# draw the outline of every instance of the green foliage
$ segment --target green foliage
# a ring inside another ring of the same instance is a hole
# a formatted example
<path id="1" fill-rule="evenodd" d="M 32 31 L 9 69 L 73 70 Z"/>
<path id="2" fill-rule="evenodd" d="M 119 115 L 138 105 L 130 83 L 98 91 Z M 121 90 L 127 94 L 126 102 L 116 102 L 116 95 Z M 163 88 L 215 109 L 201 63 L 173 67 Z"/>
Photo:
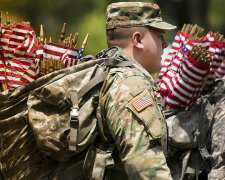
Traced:
<path id="1" fill-rule="evenodd" d="M 219 29 L 219 26 L 221 26 L 223 22 L 224 24 L 225 10 L 224 12 L 225 5 L 225 1 L 223 0 L 211 0 L 209 6 L 208 16 L 209 22 L 213 28 L 214 27 L 215 29 Z"/>
<path id="2" fill-rule="evenodd" d="M 96 54 L 101 50 L 107 47 L 106 41 L 105 28 L 105 13 L 96 11 L 94 11 L 92 12 L 85 15 L 87 16 L 83 17 L 83 21 L 79 24 L 78 29 L 77 31 L 80 32 L 78 47 L 80 47 L 83 40 L 87 33 L 89 33 L 89 39 L 86 47 L 85 54 Z M 74 27 L 71 27 L 71 31 L 73 28 Z"/>
<path id="3" fill-rule="evenodd" d="M 11 18 L 13 22 L 17 22 L 22 20 L 26 20 L 31 22 L 31 26 L 35 29 L 37 36 L 39 35 L 39 29 L 41 24 L 43 24 L 45 37 L 49 38 L 51 35 L 53 39 L 53 42 L 57 42 L 64 22 L 68 23 L 67 24 L 67 37 L 71 33 L 79 32 L 78 49 L 87 33 L 89 33 L 89 39 L 85 50 L 85 54 L 95 54 L 101 50 L 101 49 L 106 48 L 105 25 L 105 13 L 107 5 L 114 2 L 118 2 L 121 0 L 37 0 L 0 0 L 0 11 L 8 11 Z M 225 6 L 225 0 L 209 0 L 207 15 L 207 22 L 209 28 L 220 29 L 222 25 L 225 26 L 224 19 L 225 13 L 223 9 Z M 178 17 L 172 20 L 171 17 L 164 13 L 168 9 L 162 9 L 162 14 L 165 20 L 173 23 L 177 21 Z M 176 29 L 174 32 L 166 33 L 166 39 L 168 42 L 172 42 Z M 176 1 L 172 0 L 152 0 L 152 2 L 160 2 L 165 4 L 165 7 L 171 3 Z M 5 20 L 5 14 L 3 14 L 3 23 Z M 142 2 L 149 2 L 149 0 L 142 0 Z M 122 0 L 129 2 L 130 0 Z M 139 0 L 131 0 L 133 1 L 141 1 Z M 181 0 L 178 2 L 185 1 Z M 192 11 L 191 9 L 188 11 Z"/>

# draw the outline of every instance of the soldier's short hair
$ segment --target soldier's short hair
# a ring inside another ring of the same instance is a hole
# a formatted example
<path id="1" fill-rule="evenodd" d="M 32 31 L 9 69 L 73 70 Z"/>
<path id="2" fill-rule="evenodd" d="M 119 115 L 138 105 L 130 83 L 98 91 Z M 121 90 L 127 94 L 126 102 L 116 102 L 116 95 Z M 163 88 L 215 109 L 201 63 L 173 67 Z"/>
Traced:
<path id="1" fill-rule="evenodd" d="M 138 31 L 143 35 L 144 35 L 149 31 L 147 27 L 133 27 L 131 28 L 120 28 L 107 30 L 106 33 L 108 47 L 117 46 L 121 47 L 119 48 L 124 48 L 126 47 L 128 43 L 127 43 L 131 38 L 134 32 Z"/>

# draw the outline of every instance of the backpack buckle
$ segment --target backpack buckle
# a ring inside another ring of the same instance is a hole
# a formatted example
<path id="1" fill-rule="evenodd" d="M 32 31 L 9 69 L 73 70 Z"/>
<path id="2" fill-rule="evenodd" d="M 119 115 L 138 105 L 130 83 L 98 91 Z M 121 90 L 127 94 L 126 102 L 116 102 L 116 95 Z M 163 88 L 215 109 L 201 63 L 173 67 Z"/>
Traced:
<path id="1" fill-rule="evenodd" d="M 200 154 L 203 160 L 206 161 L 210 159 L 211 157 L 211 156 L 206 148 L 207 147 L 201 147 L 203 148 L 199 148 Z"/>
<path id="2" fill-rule="evenodd" d="M 79 111 L 78 108 L 71 108 L 70 115 L 70 120 L 73 122 L 78 122 Z"/>
<path id="3" fill-rule="evenodd" d="M 74 151 L 76 151 L 77 137 L 78 133 L 77 135 L 78 131 L 79 123 L 78 115 L 79 117 L 79 110 L 78 108 L 73 106 L 71 109 L 70 114 L 70 133 L 69 146 L 69 150 Z"/>
<path id="4" fill-rule="evenodd" d="M 112 46 L 112 47 L 105 51 L 104 57 L 106 58 L 110 58 L 115 59 L 119 57 L 121 55 L 122 49 L 116 46 Z"/>

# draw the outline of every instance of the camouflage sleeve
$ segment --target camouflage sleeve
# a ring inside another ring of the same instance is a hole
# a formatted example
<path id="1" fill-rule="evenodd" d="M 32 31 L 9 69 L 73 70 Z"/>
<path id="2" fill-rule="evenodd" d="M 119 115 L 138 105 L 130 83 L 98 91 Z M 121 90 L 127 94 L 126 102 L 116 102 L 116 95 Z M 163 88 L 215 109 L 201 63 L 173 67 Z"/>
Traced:
<path id="1" fill-rule="evenodd" d="M 105 117 L 106 125 L 116 145 L 119 152 L 120 158 L 124 164 L 126 173 L 130 179 L 141 179 L 164 180 L 171 179 L 170 171 L 167 166 L 160 142 L 161 136 L 161 131 L 162 127 L 157 122 L 158 118 L 155 112 L 155 106 L 158 106 L 153 102 L 151 86 L 149 81 L 141 76 L 131 76 L 121 80 L 120 75 L 114 77 L 113 83 L 108 82 L 106 86 L 110 86 L 110 89 L 105 92 L 103 100 L 105 99 L 104 103 Z M 144 105 L 140 104 L 147 100 Z M 143 102 L 138 103 L 139 100 Z"/>
<path id="2" fill-rule="evenodd" d="M 224 179 L 225 175 L 225 130 L 225 100 L 223 97 L 223 100 L 222 100 L 216 104 L 214 117 L 212 126 L 211 139 L 211 153 L 210 153 L 212 157 L 210 163 L 211 161 L 211 170 L 208 176 L 208 179 L 211 180 L 220 180 Z"/>

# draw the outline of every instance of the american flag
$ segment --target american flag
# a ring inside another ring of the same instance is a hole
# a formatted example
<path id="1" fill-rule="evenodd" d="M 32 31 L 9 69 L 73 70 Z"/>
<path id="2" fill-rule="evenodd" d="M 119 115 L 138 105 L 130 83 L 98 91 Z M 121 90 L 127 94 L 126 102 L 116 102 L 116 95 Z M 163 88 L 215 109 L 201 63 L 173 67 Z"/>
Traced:
<path id="1" fill-rule="evenodd" d="M 34 61 L 28 69 L 24 74 L 21 79 L 23 81 L 27 83 L 29 83 L 35 80 L 39 77 L 40 67 L 40 62 L 43 57 L 43 45 L 40 43 L 36 48 L 34 52 L 36 55 L 36 57 Z"/>
<path id="2" fill-rule="evenodd" d="M 168 81 L 166 85 L 168 90 L 167 96 L 165 98 L 166 104 L 170 105 L 171 107 L 175 107 L 181 109 L 188 109 L 191 107 L 192 103 L 200 94 L 202 90 L 202 85 L 205 78 L 209 72 L 209 66 L 207 66 L 201 65 L 196 62 L 190 57 L 183 59 L 183 61 L 179 69 L 178 73 L 174 74 L 174 76 L 170 79 Z"/>
<path id="3" fill-rule="evenodd" d="M 175 38 L 175 42 L 176 46 L 171 46 L 173 47 L 179 48 L 172 51 L 173 52 L 177 51 L 171 57 L 169 54 L 169 63 L 165 61 L 167 63 L 166 72 L 163 68 L 160 73 L 162 76 L 158 81 L 158 85 L 160 88 L 160 93 L 164 99 L 165 103 L 172 107 L 177 108 L 184 110 L 189 109 L 194 101 L 200 94 L 202 90 L 202 85 L 205 78 L 209 72 L 209 66 L 201 65 L 194 60 L 188 55 L 194 45 L 202 45 L 203 42 L 198 40 L 188 40 L 189 36 L 184 33 L 183 32 L 184 36 L 178 39 L 182 42 L 177 43 L 178 38 Z M 177 33 L 181 35 L 182 33 Z"/>
<path id="4" fill-rule="evenodd" d="M 29 83 L 37 79 L 38 77 L 38 63 L 34 61 L 30 66 L 26 72 L 22 75 L 21 80 L 22 81 L 28 84 Z"/>
<path id="5" fill-rule="evenodd" d="M 6 61 L 8 58 L 7 54 L 4 54 L 4 53 L 8 48 L 9 41 L 12 31 L 12 29 L 8 28 L 2 26 L 2 31 L 0 35 L 0 47 L 2 51 L 2 56 Z"/>
<path id="6" fill-rule="evenodd" d="M 59 59 L 63 59 L 64 65 L 64 67 L 68 67 L 76 65 L 79 61 L 78 56 L 78 50 L 73 48 L 66 47 L 61 45 L 47 42 L 43 47 L 43 57 L 45 58 L 49 58 L 51 57 L 58 60 Z"/>
<path id="7" fill-rule="evenodd" d="M 209 46 L 207 47 L 208 51 L 212 56 L 212 59 L 210 63 L 210 75 L 209 73 L 208 78 L 206 83 L 205 90 L 206 90 L 212 85 L 214 81 L 216 76 L 215 75 L 217 74 L 215 74 L 217 70 L 221 65 L 223 61 L 225 58 L 224 50 L 225 48 L 225 43 L 220 41 L 214 40 L 214 35 L 210 30 L 205 37 L 205 41 L 208 42 Z"/>
<path id="8" fill-rule="evenodd" d="M 173 54 L 173 57 L 169 55 L 170 61 L 171 62 L 168 64 L 167 64 L 166 71 L 164 71 L 163 67 L 160 72 L 160 74 L 163 74 L 163 76 L 161 76 L 161 79 L 158 79 L 158 86 L 160 87 L 162 96 L 166 96 L 168 92 L 168 83 L 172 81 L 170 80 L 177 74 L 180 67 L 180 66 L 185 58 L 187 58 L 188 55 L 187 54 L 192 48 L 193 45 L 189 43 L 185 44 L 187 43 L 185 42 L 180 43 L 183 44 L 183 48 L 182 45 L 179 50 L 175 53 L 177 54 Z M 168 62 L 163 62 L 165 63 L 169 62 L 167 61 Z M 186 42 L 186 39 L 185 40 Z"/>
<path id="9" fill-rule="evenodd" d="M 78 52 L 77 60 L 78 59 L 80 59 L 84 51 L 84 48 L 81 47 Z"/>
<path id="10" fill-rule="evenodd" d="M 3 56 L 5 63 L 6 72 L 8 84 L 9 88 L 12 88 L 27 84 L 27 83 L 21 80 L 21 78 L 23 75 L 29 68 L 34 61 L 35 57 L 34 50 L 36 41 L 35 34 L 34 30 L 30 27 L 19 23 L 15 23 L 11 29 L 3 27 L 3 32 L 1 38 L 1 42 L 3 50 Z M 0 73 L 1 79 L 3 79 L 2 76 L 3 64 L 1 64 L 0 67 L 1 68 Z"/>
<path id="11" fill-rule="evenodd" d="M 181 56 L 182 54 L 177 55 L 182 47 L 184 47 L 184 46 L 187 42 L 190 37 L 190 35 L 182 32 L 180 31 L 178 31 L 176 35 L 172 44 L 171 50 L 169 52 L 167 56 L 162 65 L 162 67 L 160 72 L 158 76 L 158 80 L 157 81 L 159 86 L 163 81 L 164 83 L 163 78 L 167 78 L 168 71 L 170 70 L 171 66 L 172 63 L 175 57 L 177 57 Z M 164 88 L 165 93 L 167 90 L 164 84 L 162 84 L 162 88 Z M 176 62 L 179 64 L 179 60 Z M 180 59 L 182 57 L 178 58 Z M 174 63 L 173 65 L 175 65 Z"/>
<path id="12" fill-rule="evenodd" d="M 3 61 L 0 55 L 0 81 L 4 84 L 6 81 L 5 74 L 6 76 L 5 71 L 5 67 L 3 63 Z"/>
<path id="13" fill-rule="evenodd" d="M 224 59 L 220 66 L 215 73 L 214 77 L 215 75 L 215 78 L 223 78 L 221 77 L 225 76 L 225 59 Z"/>
<path id="14" fill-rule="evenodd" d="M 25 59 L 34 58 L 35 56 L 35 54 L 33 54 L 35 47 L 36 39 L 34 30 L 30 27 L 19 23 L 15 23 L 13 26 L 12 30 L 10 30 L 9 38 L 5 48 L 4 51 L 3 50 L 5 60 L 17 58 L 15 59 Z"/>
<path id="15" fill-rule="evenodd" d="M 131 103 L 133 106 L 138 112 L 142 110 L 148 106 L 152 104 L 153 104 L 151 100 L 150 99 L 147 94 L 145 94 L 141 96 L 132 101 Z"/>
<path id="16" fill-rule="evenodd" d="M 1 27 L 2 30 L 0 34 L 0 50 L 1 54 L 0 67 L 0 81 L 4 84 L 6 80 L 5 75 L 6 77 L 6 66 L 5 66 L 3 61 L 5 61 L 3 60 L 8 58 L 6 57 L 5 57 L 3 52 L 8 48 L 9 39 L 12 32 L 12 29 L 8 28 L 5 28 L 2 24 Z"/>
<path id="17" fill-rule="evenodd" d="M 76 65 L 79 62 L 77 49 L 75 49 L 67 47 L 57 44 L 46 42 L 45 44 L 41 44 L 37 47 L 35 51 L 36 55 L 36 59 L 35 60 L 30 67 L 24 74 L 22 78 L 23 81 L 28 83 L 33 81 L 37 79 L 40 69 L 40 62 L 42 58 L 50 58 L 50 57 L 58 60 L 61 59 L 64 64 L 64 68 Z"/>

